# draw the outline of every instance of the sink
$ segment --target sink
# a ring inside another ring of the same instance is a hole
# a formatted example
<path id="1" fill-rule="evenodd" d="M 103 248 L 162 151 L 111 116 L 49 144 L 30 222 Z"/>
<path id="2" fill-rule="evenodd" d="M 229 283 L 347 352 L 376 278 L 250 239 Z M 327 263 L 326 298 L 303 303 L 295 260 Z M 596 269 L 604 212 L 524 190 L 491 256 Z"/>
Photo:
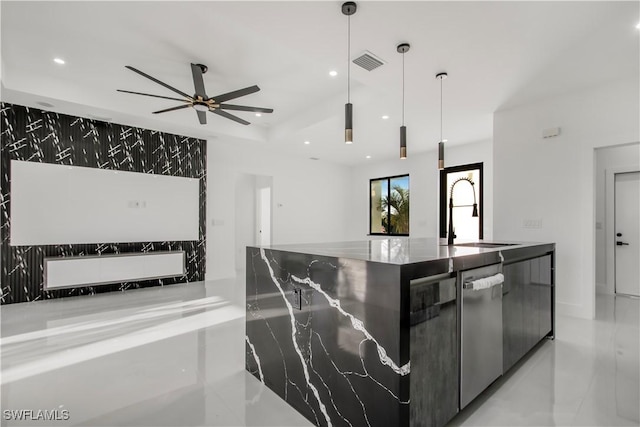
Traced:
<path id="1" fill-rule="evenodd" d="M 495 248 L 500 247 L 517 245 L 517 243 L 501 243 L 479 242 L 471 242 L 469 243 L 465 243 L 455 244 L 454 242 L 454 246 L 472 247 L 487 248 Z"/>

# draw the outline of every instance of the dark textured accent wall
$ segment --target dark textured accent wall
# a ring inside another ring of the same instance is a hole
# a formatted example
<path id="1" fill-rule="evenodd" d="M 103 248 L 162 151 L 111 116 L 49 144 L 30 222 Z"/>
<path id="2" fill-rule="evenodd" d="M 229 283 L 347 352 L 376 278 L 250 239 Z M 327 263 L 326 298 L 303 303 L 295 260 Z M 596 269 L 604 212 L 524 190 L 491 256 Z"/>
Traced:
<path id="1" fill-rule="evenodd" d="M 0 300 L 2 304 L 32 301 L 69 296 L 115 291 L 123 291 L 128 289 L 204 280 L 206 259 L 205 254 L 206 218 L 206 141 L 144 129 L 65 115 L 6 103 L 1 103 L 0 163 L 2 172 L 0 178 L 0 233 L 1 243 Z M 17 160 L 186 177 L 199 179 L 200 186 L 199 209 L 199 240 L 193 241 L 138 242 L 134 243 L 105 242 L 98 244 L 51 245 L 35 246 L 9 246 L 11 221 L 10 214 L 11 196 L 10 192 L 11 160 Z M 43 290 L 43 261 L 45 257 L 60 257 L 184 250 L 186 255 L 186 274 L 180 277 L 47 291 Z"/>

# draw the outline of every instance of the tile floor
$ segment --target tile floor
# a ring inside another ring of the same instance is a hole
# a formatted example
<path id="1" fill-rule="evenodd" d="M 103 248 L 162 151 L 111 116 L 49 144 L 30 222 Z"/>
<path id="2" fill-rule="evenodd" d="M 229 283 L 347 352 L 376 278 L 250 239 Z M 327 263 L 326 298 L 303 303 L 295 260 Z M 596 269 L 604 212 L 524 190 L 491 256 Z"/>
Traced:
<path id="1" fill-rule="evenodd" d="M 0 344 L 2 426 L 25 425 L 50 426 L 310 426 L 308 422 L 244 370 L 244 279 L 234 279 L 131 291 L 4 306 L 0 309 L 2 340 Z M 500 379 L 450 423 L 454 426 L 579 425 L 639 425 L 640 380 L 639 375 L 640 300 L 621 297 L 598 296 L 596 321 L 589 321 L 565 317 L 557 318 L 557 340 L 543 342 L 510 373 Z M 69 420 L 47 421 L 16 421 L 7 419 L 7 410 L 57 410 L 60 419 L 67 410 Z"/>

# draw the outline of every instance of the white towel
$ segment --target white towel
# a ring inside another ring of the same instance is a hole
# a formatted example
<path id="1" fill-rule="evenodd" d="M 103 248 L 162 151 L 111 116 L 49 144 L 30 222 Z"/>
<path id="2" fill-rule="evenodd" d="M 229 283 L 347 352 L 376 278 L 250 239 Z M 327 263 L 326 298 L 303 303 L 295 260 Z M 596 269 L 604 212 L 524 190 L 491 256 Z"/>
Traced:
<path id="1" fill-rule="evenodd" d="M 496 275 L 472 281 L 471 284 L 474 290 L 480 290 L 487 289 L 500 284 L 504 283 L 504 275 L 501 273 L 496 274 Z"/>

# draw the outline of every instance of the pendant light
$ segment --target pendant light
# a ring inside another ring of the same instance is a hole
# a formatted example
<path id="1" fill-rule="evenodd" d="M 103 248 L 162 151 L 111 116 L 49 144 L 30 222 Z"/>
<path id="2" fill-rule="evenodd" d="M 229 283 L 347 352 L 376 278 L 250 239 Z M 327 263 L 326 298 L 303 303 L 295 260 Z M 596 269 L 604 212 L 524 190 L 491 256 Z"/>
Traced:
<path id="1" fill-rule="evenodd" d="M 342 4 L 342 13 L 348 17 L 348 97 L 347 102 L 345 105 L 345 144 L 353 144 L 353 107 L 350 101 L 350 69 L 351 57 L 350 50 L 351 46 L 350 39 L 350 23 L 351 15 L 355 14 L 357 7 L 355 2 L 346 2 Z"/>
<path id="2" fill-rule="evenodd" d="M 400 159 L 407 159 L 406 133 L 406 127 L 404 123 L 405 99 L 405 69 L 404 54 L 409 51 L 410 47 L 409 43 L 402 43 L 397 46 L 397 51 L 402 54 L 402 125 L 400 128 Z"/>
<path id="3" fill-rule="evenodd" d="M 448 77 L 447 72 L 437 73 L 436 78 L 440 80 L 440 113 L 441 111 L 440 118 L 440 140 L 438 144 L 438 169 L 444 169 L 444 142 L 442 136 L 442 125 L 443 121 L 442 117 L 443 115 L 442 110 L 443 112 L 442 93 L 442 81 Z"/>

